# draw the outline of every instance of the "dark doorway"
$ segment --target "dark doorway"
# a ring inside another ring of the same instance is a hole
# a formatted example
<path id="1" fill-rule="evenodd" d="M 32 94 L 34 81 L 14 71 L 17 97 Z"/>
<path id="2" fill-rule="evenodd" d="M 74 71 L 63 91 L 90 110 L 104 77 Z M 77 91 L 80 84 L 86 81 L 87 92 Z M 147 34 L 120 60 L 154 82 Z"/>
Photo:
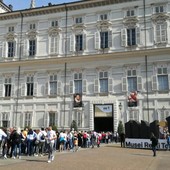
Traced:
<path id="1" fill-rule="evenodd" d="M 111 104 L 105 104 L 103 105 L 94 105 L 94 130 L 98 132 L 101 131 L 114 131 L 113 118 L 113 105 Z"/>

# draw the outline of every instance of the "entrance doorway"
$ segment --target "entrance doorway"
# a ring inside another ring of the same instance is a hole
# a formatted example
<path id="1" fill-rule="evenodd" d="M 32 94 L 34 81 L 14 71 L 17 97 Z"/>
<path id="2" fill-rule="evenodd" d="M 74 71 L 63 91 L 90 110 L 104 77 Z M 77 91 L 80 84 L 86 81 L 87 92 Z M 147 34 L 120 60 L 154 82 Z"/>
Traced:
<path id="1" fill-rule="evenodd" d="M 101 131 L 114 131 L 113 110 L 113 104 L 106 104 L 102 105 L 98 104 L 95 104 L 94 107 L 94 130 L 98 132 Z"/>

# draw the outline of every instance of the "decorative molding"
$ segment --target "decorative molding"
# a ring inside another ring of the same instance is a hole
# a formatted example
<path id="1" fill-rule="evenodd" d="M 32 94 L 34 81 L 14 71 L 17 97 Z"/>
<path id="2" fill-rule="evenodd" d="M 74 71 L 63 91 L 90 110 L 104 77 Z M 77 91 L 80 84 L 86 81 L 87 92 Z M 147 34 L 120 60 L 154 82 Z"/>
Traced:
<path id="1" fill-rule="evenodd" d="M 100 66 L 95 68 L 97 69 L 95 70 L 100 71 L 107 71 L 112 67 L 110 66 Z"/>
<path id="2" fill-rule="evenodd" d="M 78 23 L 80 24 L 75 24 L 72 26 L 72 30 L 75 31 L 82 31 L 86 29 L 86 25 L 85 27 L 84 23 Z"/>
<path id="3" fill-rule="evenodd" d="M 36 30 L 30 30 L 30 31 L 26 33 L 27 37 L 30 39 L 35 39 L 37 35 L 38 34 Z"/>
<path id="4" fill-rule="evenodd" d="M 71 72 L 75 72 L 80 73 L 84 71 L 86 69 L 82 68 L 73 68 L 72 67 Z"/>
<path id="5" fill-rule="evenodd" d="M 17 36 L 17 34 L 13 33 L 8 33 L 5 35 L 5 39 L 8 41 L 14 41 L 14 40 Z"/>
<path id="6" fill-rule="evenodd" d="M 166 13 L 160 13 L 152 15 L 151 20 L 156 23 L 161 23 L 166 22 L 166 20 L 170 18 Z"/>
<path id="7" fill-rule="evenodd" d="M 14 73 L 2 73 L 2 76 L 6 78 L 9 77 L 7 78 L 12 78 L 14 75 Z"/>
<path id="8" fill-rule="evenodd" d="M 132 16 L 134 17 L 125 17 L 123 21 L 124 25 L 128 27 L 135 27 L 139 20 L 136 16 Z"/>
<path id="9" fill-rule="evenodd" d="M 57 35 L 58 35 L 61 30 L 61 28 L 57 27 L 51 27 L 48 29 L 48 33 L 50 36 Z"/>
<path id="10" fill-rule="evenodd" d="M 102 30 L 107 29 L 112 25 L 111 22 L 110 22 L 107 20 L 100 20 L 102 21 L 97 21 L 97 24 L 96 25 L 98 29 Z"/>

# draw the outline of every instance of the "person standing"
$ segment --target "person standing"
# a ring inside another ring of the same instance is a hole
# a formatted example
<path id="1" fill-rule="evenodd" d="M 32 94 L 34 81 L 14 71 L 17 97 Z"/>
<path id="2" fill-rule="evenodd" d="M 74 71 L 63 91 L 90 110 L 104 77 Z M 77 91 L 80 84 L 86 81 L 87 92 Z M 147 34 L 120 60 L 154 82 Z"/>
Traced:
<path id="1" fill-rule="evenodd" d="M 154 158 L 156 155 L 156 147 L 158 144 L 158 140 L 154 134 L 155 133 L 151 133 L 151 139 L 150 137 L 151 143 L 153 154 Z"/>
<path id="2" fill-rule="evenodd" d="M 56 137 L 57 139 L 56 133 L 53 129 L 52 131 L 52 126 L 49 126 L 47 133 L 47 137 L 45 138 L 47 138 L 47 142 L 48 156 L 48 161 L 46 162 L 51 163 L 51 161 L 55 160 L 54 159 L 54 148 L 53 148 Z"/>

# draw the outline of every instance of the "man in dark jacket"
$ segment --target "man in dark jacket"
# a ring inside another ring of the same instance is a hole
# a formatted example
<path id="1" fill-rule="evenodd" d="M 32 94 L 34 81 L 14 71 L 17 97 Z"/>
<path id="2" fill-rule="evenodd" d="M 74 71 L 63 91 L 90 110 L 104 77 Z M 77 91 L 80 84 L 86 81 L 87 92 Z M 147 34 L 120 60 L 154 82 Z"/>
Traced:
<path id="1" fill-rule="evenodd" d="M 152 132 L 151 135 L 151 139 L 150 137 L 151 143 L 153 154 L 153 156 L 156 156 L 156 147 L 158 144 L 158 140 L 154 134 Z"/>

